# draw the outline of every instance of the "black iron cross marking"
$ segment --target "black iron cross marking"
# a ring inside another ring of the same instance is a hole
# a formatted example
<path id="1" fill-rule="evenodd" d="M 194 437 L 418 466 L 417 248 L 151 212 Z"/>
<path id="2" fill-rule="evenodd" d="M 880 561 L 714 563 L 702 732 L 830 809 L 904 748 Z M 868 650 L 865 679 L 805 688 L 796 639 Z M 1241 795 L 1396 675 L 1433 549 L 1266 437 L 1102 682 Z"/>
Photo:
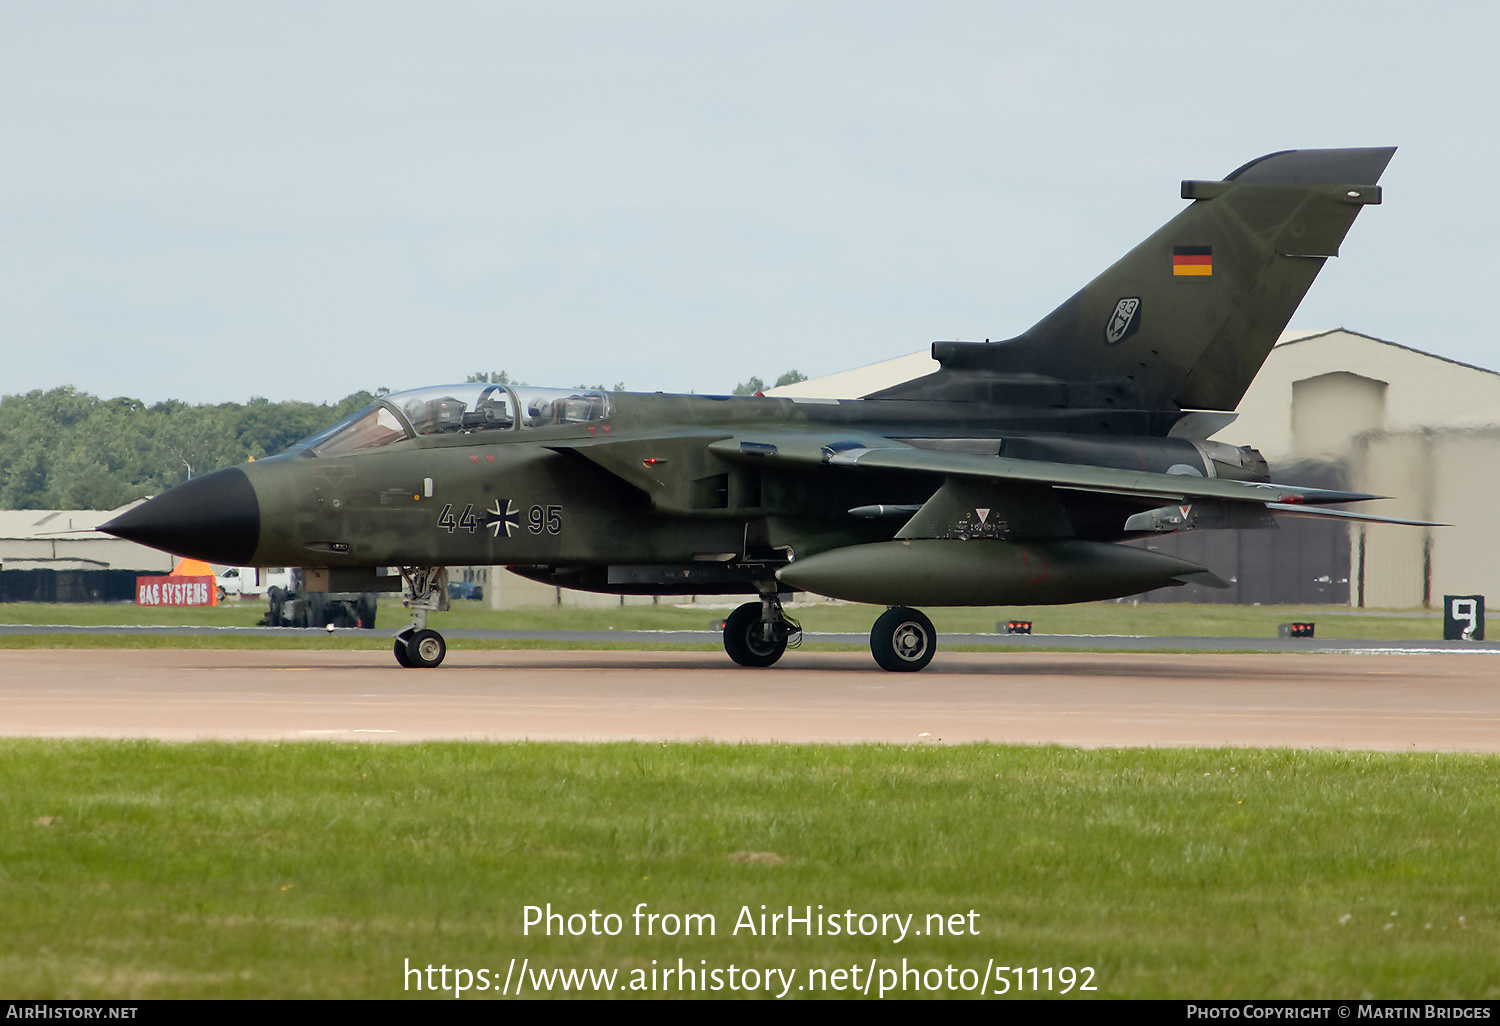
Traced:
<path id="1" fill-rule="evenodd" d="M 486 510 L 486 517 L 485 524 L 493 536 L 499 538 L 502 525 L 507 538 L 520 529 L 519 512 L 510 499 L 496 499 L 490 509 Z"/>

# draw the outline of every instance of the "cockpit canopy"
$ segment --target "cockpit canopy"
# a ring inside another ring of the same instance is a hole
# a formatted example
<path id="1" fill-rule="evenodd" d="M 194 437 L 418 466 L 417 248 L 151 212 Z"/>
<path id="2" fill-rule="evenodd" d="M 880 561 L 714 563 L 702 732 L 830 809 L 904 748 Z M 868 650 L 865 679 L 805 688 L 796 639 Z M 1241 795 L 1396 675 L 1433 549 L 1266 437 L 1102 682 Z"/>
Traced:
<path id="1" fill-rule="evenodd" d="M 610 414 L 610 397 L 602 391 L 554 389 L 479 383 L 431 387 L 390 394 L 293 447 L 319 455 L 334 455 L 376 448 L 416 436 L 535 428 L 555 424 L 580 424 L 601 421 Z"/>

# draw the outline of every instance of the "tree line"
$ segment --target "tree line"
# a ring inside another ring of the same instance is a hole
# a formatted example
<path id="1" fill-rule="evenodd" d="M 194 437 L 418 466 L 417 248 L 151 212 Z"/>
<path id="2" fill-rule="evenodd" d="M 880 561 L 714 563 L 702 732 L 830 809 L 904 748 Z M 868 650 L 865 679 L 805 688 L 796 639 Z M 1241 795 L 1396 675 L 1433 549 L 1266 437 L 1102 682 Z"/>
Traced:
<path id="1" fill-rule="evenodd" d="M 247 403 L 197 404 L 171 400 L 150 405 L 128 397 L 105 399 L 65 386 L 0 397 L 0 509 L 112 509 L 219 469 L 280 452 L 389 392 L 385 389 L 356 392 L 335 403 L 277 402 L 254 396 Z M 468 381 L 521 385 L 504 371 L 470 374 Z M 735 387 L 734 394 L 753 394 L 767 387 L 761 379 L 753 377 Z M 776 380 L 777 386 L 806 379 L 793 369 Z"/>
<path id="2" fill-rule="evenodd" d="M 0 398 L 0 509 L 112 509 L 221 468 L 279 452 L 373 401 L 375 393 L 359 391 L 335 403 L 275 402 L 256 396 L 246 403 L 190 404 L 174 400 L 149 405 L 128 397 L 105 399 L 66 386 Z"/>

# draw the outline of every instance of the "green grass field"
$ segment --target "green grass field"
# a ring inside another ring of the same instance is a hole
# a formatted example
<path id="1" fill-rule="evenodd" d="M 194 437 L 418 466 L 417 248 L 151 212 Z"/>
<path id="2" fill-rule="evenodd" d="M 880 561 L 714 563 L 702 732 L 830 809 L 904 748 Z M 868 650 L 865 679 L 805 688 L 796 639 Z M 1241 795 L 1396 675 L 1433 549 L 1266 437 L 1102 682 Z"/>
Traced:
<path id="1" fill-rule="evenodd" d="M 1238 750 L 1103 751 L 987 746 L 512 745 L 176 744 L 0 740 L 0 994 L 24 997 L 434 997 L 465 982 L 467 999 L 487 999 L 520 972 L 530 995 L 554 971 L 613 971 L 613 995 L 703 996 L 660 974 L 681 964 L 726 987 L 708 995 L 849 996 L 867 981 L 898 996 L 971 996 L 978 985 L 1007 995 L 1087 997 L 1498 997 L 1500 805 L 1495 757 Z M 1098 603 L 1074 607 L 932 610 L 940 631 L 992 631 L 997 619 L 1033 619 L 1039 633 L 1269 637 L 1287 619 L 1316 619 L 1319 637 L 1433 639 L 1441 622 L 1416 610 L 1357 616 L 1344 609 Z M 705 629 L 721 611 L 668 605 L 492 611 L 477 602 L 431 618 L 437 629 Z M 733 930 L 739 914 L 823 906 L 829 912 L 910 915 L 909 930 L 957 913 L 978 935 L 764 937 Z M 286 639 L 0 636 L 0 647 L 385 647 L 403 612 L 383 605 L 381 632 Z M 252 625 L 258 604 L 193 610 L 7 604 L 0 612 L 5 623 Z M 554 912 L 618 914 L 619 936 L 526 936 L 522 910 L 551 903 Z M 631 912 L 644 902 L 646 913 L 714 915 L 714 936 L 635 936 Z M 825 604 L 794 610 L 808 631 L 864 633 L 875 615 L 871 607 Z M 617 647 L 510 641 L 505 647 Z"/>
<path id="2" fill-rule="evenodd" d="M 890 972 L 955 968 L 958 989 L 999 967 L 1075 969 L 1073 997 L 1499 997 L 1500 762 L 1489 756 L 1238 750 L 1076 750 L 1052 747 L 737 746 L 710 744 L 220 744 L 7 740 L 0 744 L 0 986 L 8 997 L 433 997 L 410 988 L 407 965 L 468 970 L 469 1000 L 493 997 L 512 962 L 537 970 L 617 970 L 615 992 L 666 967 L 789 973 L 794 997 L 812 969 Z M 742 906 L 758 916 L 761 905 L 915 916 L 961 914 L 962 936 L 763 936 L 732 932 Z M 524 906 L 551 903 L 555 912 L 620 914 L 619 936 L 523 936 Z M 630 913 L 642 902 L 648 913 L 715 915 L 714 936 L 634 937 Z M 1029 996 L 1047 977 L 1007 972 L 1008 996 Z M 645 996 L 678 995 L 667 980 Z M 1085 966 L 1097 991 L 1080 992 Z"/>

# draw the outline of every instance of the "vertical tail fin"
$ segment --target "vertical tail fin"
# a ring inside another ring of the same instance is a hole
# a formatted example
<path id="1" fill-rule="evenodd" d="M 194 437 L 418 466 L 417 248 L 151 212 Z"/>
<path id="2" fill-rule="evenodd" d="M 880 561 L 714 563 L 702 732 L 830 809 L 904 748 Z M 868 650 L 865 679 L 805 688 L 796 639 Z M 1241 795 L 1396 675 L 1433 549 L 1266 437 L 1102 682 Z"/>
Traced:
<path id="1" fill-rule="evenodd" d="M 1102 386 L 1146 410 L 1170 407 L 1234 410 L 1325 261 L 1335 254 L 1362 206 L 1381 202 L 1377 182 L 1394 153 L 1394 147 L 1376 148 L 1282 151 L 1251 161 L 1220 182 L 1184 181 L 1181 195 L 1193 203 L 1023 335 L 1001 343 L 934 343 L 933 355 L 944 367 L 934 374 L 876 394 L 871 398 L 976 398 L 985 394 L 985 384 L 1023 376 Z"/>

